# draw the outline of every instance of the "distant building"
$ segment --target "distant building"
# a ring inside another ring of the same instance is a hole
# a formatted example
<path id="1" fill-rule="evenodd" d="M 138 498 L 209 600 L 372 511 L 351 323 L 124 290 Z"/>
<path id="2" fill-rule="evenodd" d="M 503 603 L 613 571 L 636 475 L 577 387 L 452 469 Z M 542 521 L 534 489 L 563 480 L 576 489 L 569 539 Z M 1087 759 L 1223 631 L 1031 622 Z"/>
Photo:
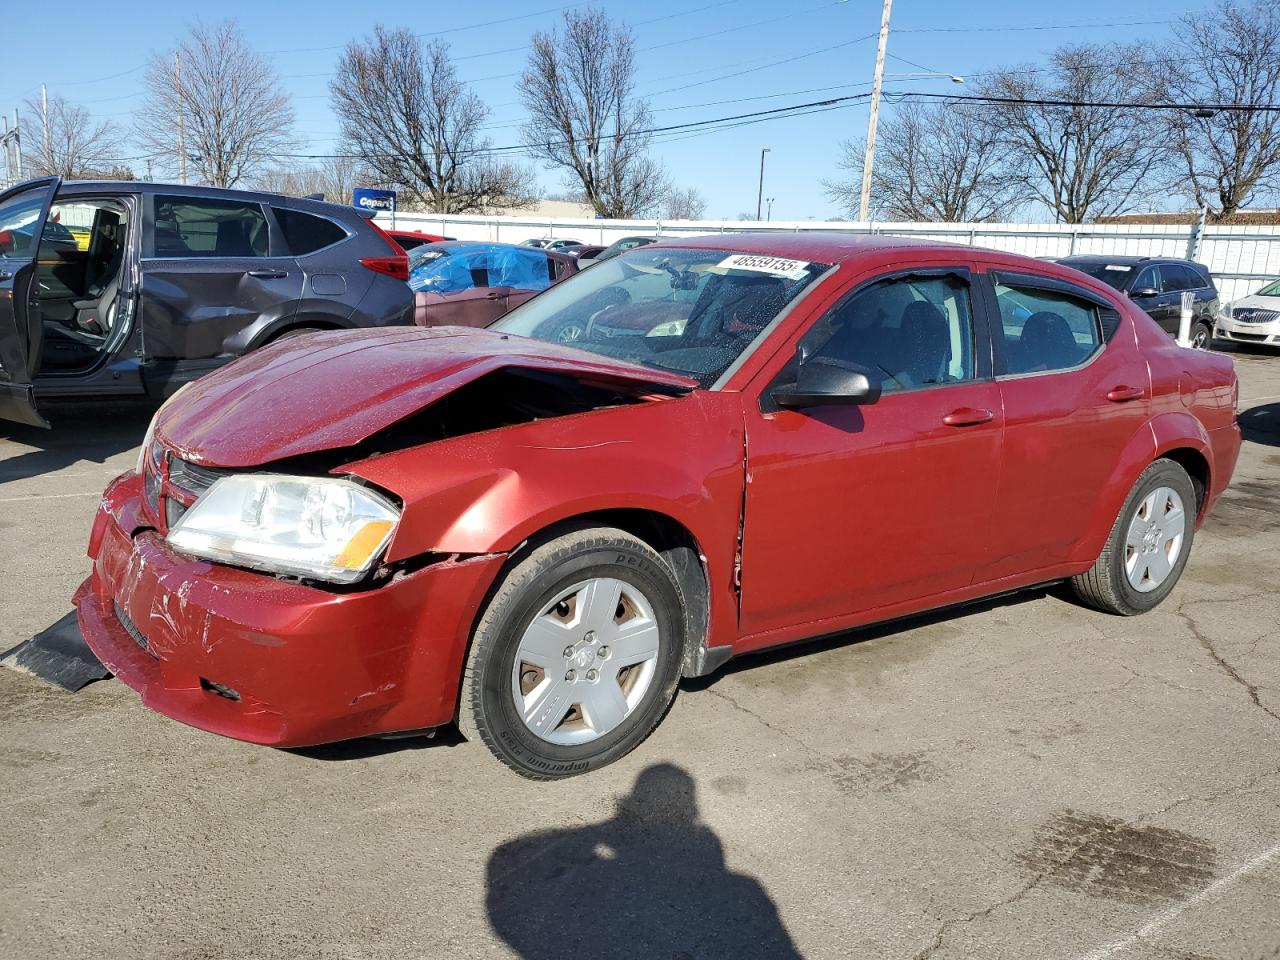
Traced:
<path id="1" fill-rule="evenodd" d="M 1150 224 L 1160 224 L 1173 225 L 1199 223 L 1202 211 L 1196 210 L 1178 212 L 1157 212 L 1135 213 L 1099 217 L 1096 222 L 1102 224 L 1127 224 L 1131 225 Z M 1209 219 L 1215 225 L 1258 225 L 1263 226 L 1280 225 L 1280 209 L 1243 209 L 1222 220 Z"/>

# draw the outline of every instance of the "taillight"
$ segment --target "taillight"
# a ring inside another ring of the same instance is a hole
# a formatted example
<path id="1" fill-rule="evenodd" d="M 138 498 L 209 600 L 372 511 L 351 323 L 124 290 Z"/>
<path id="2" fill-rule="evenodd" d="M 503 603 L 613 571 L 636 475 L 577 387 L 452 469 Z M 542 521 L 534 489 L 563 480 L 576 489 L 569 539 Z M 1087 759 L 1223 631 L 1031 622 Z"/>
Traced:
<path id="1" fill-rule="evenodd" d="M 409 257 L 403 250 L 373 219 L 366 221 L 372 228 L 387 244 L 394 254 L 390 256 L 361 258 L 360 263 L 367 268 L 376 272 L 388 275 L 405 282 L 409 280 Z"/>

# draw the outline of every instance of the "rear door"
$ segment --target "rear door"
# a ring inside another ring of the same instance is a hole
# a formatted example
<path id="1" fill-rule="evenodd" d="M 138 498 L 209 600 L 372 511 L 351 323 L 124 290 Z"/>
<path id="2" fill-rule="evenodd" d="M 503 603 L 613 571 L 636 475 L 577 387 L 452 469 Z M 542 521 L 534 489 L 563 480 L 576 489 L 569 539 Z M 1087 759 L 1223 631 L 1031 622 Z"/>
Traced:
<path id="1" fill-rule="evenodd" d="M 302 293 L 303 275 L 277 231 L 272 229 L 263 205 L 252 199 L 155 194 L 148 197 L 142 268 L 142 331 L 146 360 L 192 360 L 239 353 L 255 332 L 293 316 Z"/>
<path id="2" fill-rule="evenodd" d="M 978 581 L 991 581 L 1065 564 L 1096 515 L 1099 494 L 1107 487 L 1126 447 L 1139 431 L 1146 429 L 1151 407 L 1150 373 L 1136 342 L 1131 321 L 1099 294 L 1054 278 L 996 268 L 979 276 L 979 286 L 987 295 L 992 322 L 997 380 L 1005 420 L 1002 468 L 997 491 L 998 514 L 988 534 L 992 560 L 978 573 Z"/>
<path id="3" fill-rule="evenodd" d="M 51 205 L 61 180 L 55 177 L 28 182 L 0 195 L 0 418 L 41 427 L 49 426 L 36 407 L 33 383 L 40 366 L 42 334 L 38 292 L 37 254 Z"/>

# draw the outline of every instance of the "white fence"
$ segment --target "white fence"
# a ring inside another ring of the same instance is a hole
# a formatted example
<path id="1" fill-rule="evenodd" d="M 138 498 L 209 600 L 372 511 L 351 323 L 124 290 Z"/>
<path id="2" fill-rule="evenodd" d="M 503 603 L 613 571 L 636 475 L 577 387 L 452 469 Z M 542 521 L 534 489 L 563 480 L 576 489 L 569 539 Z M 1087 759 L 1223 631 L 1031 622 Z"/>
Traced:
<path id="1" fill-rule="evenodd" d="M 1056 258 L 1076 254 L 1097 254 L 1190 257 L 1208 266 L 1226 303 L 1252 293 L 1266 281 L 1280 277 L 1280 228 L 1272 226 L 1208 226 L 1202 231 L 1190 225 L 1114 225 L 908 223 L 689 221 L 561 219 L 399 213 L 396 217 L 397 227 L 465 239 L 517 243 L 530 238 L 559 237 L 604 244 L 626 235 L 694 236 L 747 230 L 771 232 L 825 231 L 916 237 L 985 247 L 1042 258 Z M 391 216 L 381 213 L 378 220 L 385 225 Z"/>

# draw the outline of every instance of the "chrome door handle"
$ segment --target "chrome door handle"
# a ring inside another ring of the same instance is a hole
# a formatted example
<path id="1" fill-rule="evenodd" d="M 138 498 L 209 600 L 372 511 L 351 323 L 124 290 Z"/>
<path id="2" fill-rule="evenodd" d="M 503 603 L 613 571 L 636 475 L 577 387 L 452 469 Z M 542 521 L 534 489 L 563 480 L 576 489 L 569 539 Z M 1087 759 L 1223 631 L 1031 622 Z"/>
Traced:
<path id="1" fill-rule="evenodd" d="M 989 422 L 994 418 L 994 412 L 988 409 L 961 408 L 943 417 L 943 423 L 948 426 L 961 426 L 976 425 Z"/>

